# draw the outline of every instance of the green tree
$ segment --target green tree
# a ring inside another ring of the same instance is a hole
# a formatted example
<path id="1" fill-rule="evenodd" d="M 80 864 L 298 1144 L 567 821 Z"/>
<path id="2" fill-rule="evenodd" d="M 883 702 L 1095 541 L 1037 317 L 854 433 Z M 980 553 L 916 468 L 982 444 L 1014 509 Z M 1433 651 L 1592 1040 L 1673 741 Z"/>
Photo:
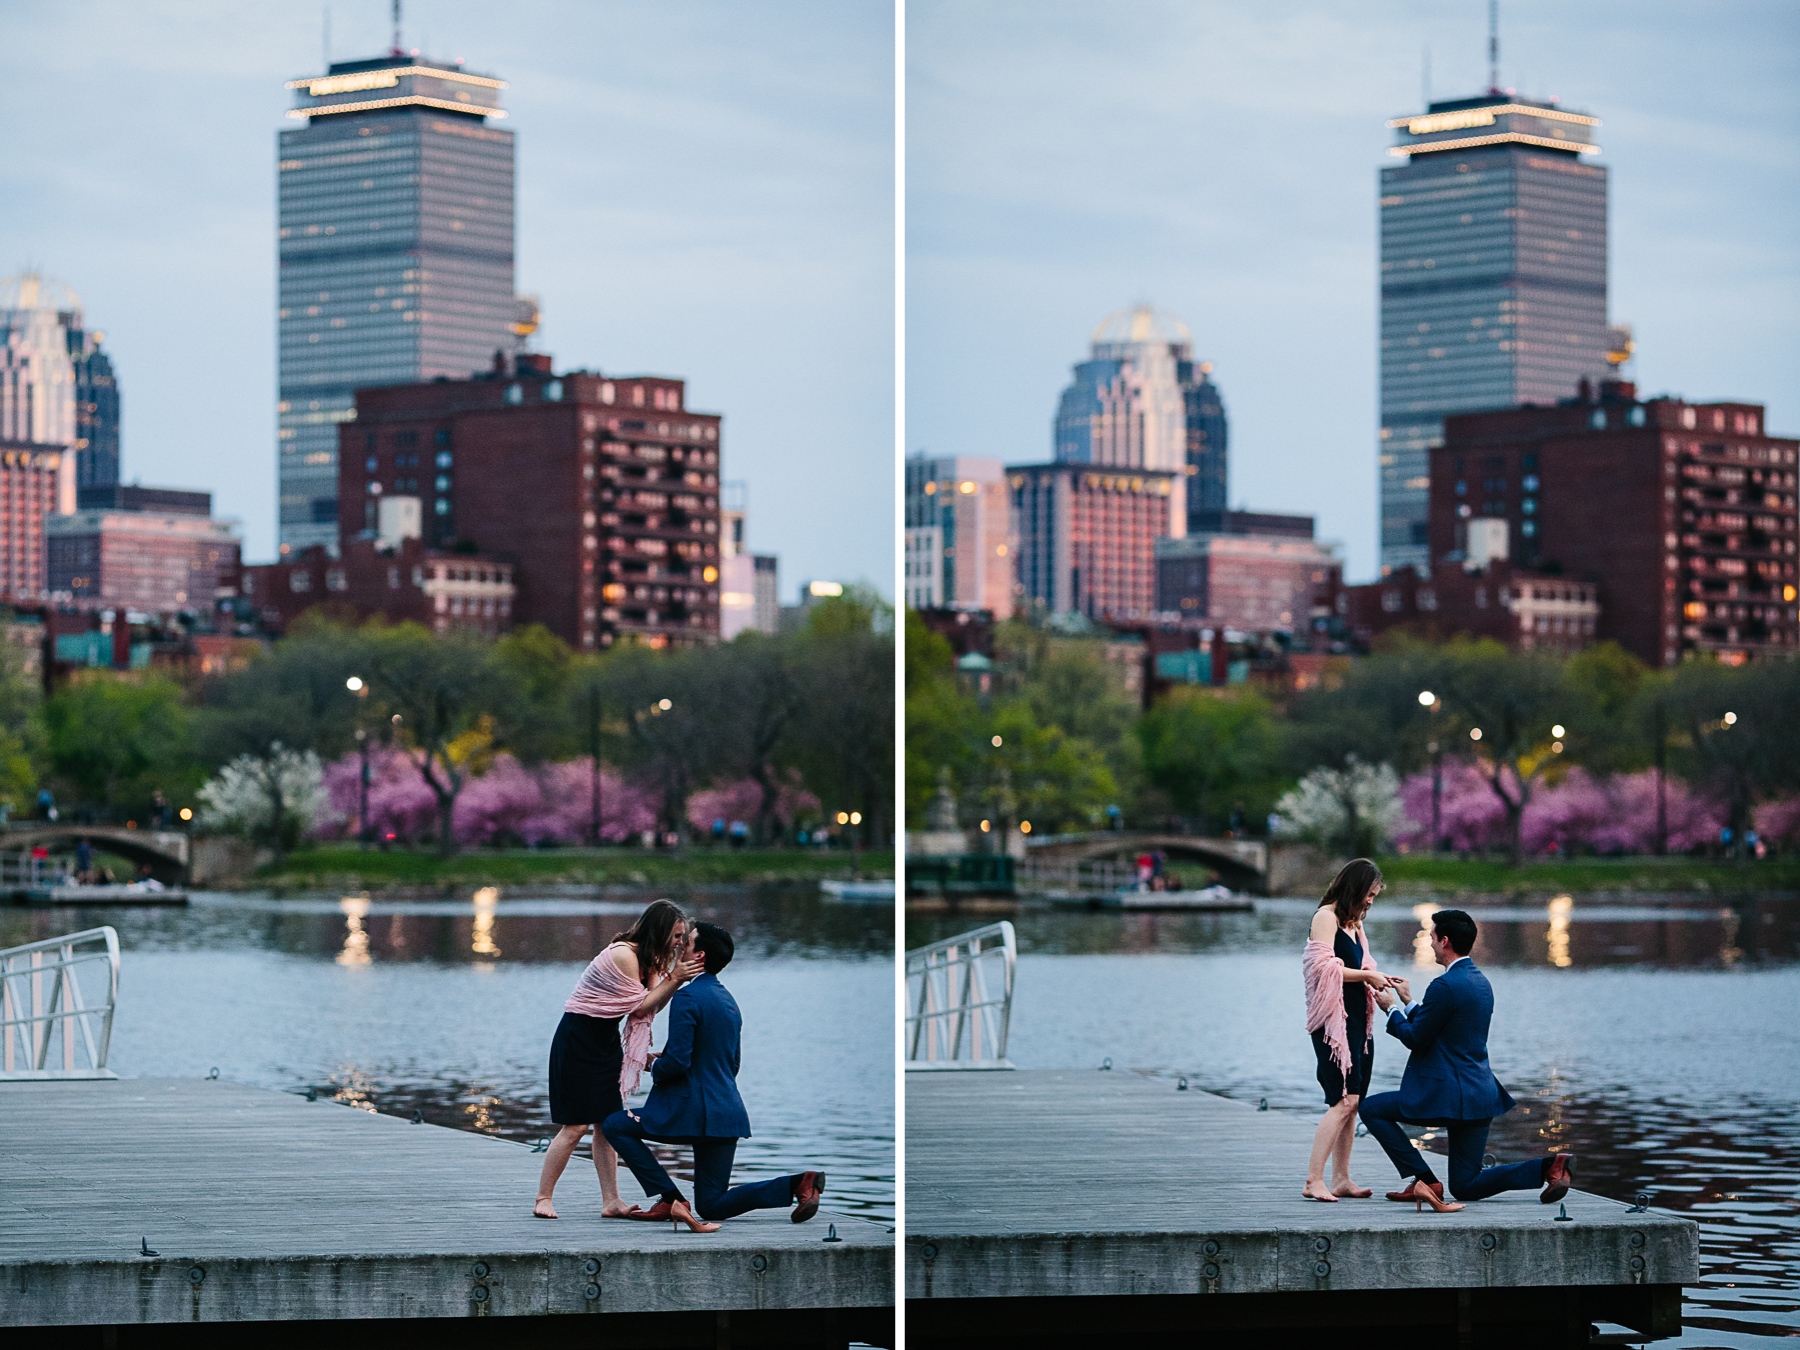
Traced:
<path id="1" fill-rule="evenodd" d="M 1686 663 L 1672 673 L 1665 699 L 1676 765 L 1686 779 L 1726 803 L 1734 857 L 1745 858 L 1745 834 L 1753 827 L 1756 804 L 1800 785 L 1800 666 L 1793 661 L 1759 663 L 1733 668 L 1710 659 Z"/>
<path id="2" fill-rule="evenodd" d="M 1021 698 L 1003 701 L 985 722 L 974 752 L 978 772 L 970 777 L 982 807 L 1002 831 L 1028 821 L 1036 834 L 1091 826 L 1105 805 L 1117 796 L 1117 785 L 1103 754 L 1090 743 L 1056 726 L 1039 724 L 1029 700 Z"/>
<path id="3" fill-rule="evenodd" d="M 947 640 L 930 630 L 916 611 L 906 611 L 905 682 L 905 817 L 915 828 L 924 826 L 923 812 L 936 789 L 939 770 L 949 768 L 953 784 L 958 790 L 969 783 L 982 714 L 976 701 L 958 688 L 953 651 Z"/>
<path id="4" fill-rule="evenodd" d="M 1243 800 L 1252 812 L 1265 813 L 1280 789 L 1280 740 L 1269 701 L 1252 692 L 1218 693 L 1200 689 L 1181 689 L 1167 695 L 1137 722 L 1136 733 L 1142 748 L 1144 771 L 1151 782 L 1164 791 L 1178 811 L 1193 818 L 1203 830 L 1218 826 L 1235 801 Z"/>
<path id="5" fill-rule="evenodd" d="M 192 756 L 189 716 L 180 686 L 161 677 L 144 678 L 96 672 L 75 678 L 44 705 L 49 766 L 82 803 L 113 813 L 139 813 L 148 807 L 156 790 L 171 798 L 190 796 L 198 788 L 202 772 Z"/>
<path id="6" fill-rule="evenodd" d="M 1594 772 L 1604 774 L 1636 772 L 1655 761 L 1655 735 L 1652 723 L 1642 715 L 1645 696 L 1657 682 L 1646 664 L 1615 642 L 1606 640 L 1569 657 L 1563 669 L 1570 702 L 1564 739 L 1568 758 Z"/>
<path id="7" fill-rule="evenodd" d="M 496 718 L 496 736 L 505 747 L 527 765 L 586 752 L 586 720 L 582 708 L 586 687 L 581 678 L 595 662 L 580 663 L 568 644 L 540 624 L 529 624 L 508 633 L 494 644 L 492 656 L 495 673 L 509 691 L 507 705 L 491 710 Z"/>
<path id="8" fill-rule="evenodd" d="M 871 630 L 831 633 L 812 630 L 796 652 L 802 710 L 794 725 L 794 751 L 807 783 L 828 806 L 861 813 L 862 823 L 852 834 L 857 843 L 886 844 L 892 832 L 895 725 L 895 647 L 891 634 Z"/>

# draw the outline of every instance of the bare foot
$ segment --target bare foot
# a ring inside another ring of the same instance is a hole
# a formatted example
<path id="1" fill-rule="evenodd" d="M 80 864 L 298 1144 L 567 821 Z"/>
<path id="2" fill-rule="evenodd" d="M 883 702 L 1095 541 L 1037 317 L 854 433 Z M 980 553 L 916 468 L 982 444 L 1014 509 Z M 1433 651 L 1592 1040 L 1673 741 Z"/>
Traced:
<path id="1" fill-rule="evenodd" d="M 603 1205 L 602 1218 L 622 1218 L 634 1216 L 643 1212 L 637 1204 L 627 1205 L 623 1200 Z"/>
<path id="2" fill-rule="evenodd" d="M 1357 1186 L 1354 1181 L 1347 1181 L 1334 1185 L 1331 1189 L 1334 1196 L 1346 1198 L 1369 1198 L 1373 1195 L 1371 1190 Z"/>
<path id="3" fill-rule="evenodd" d="M 1338 1198 L 1331 1190 L 1326 1187 L 1322 1179 L 1317 1181 L 1309 1179 L 1305 1184 L 1302 1192 L 1303 1198 L 1331 1203 L 1336 1203 Z"/>
<path id="4" fill-rule="evenodd" d="M 555 1219 L 559 1218 L 549 1197 L 540 1197 L 535 1201 L 533 1211 L 534 1218 Z"/>

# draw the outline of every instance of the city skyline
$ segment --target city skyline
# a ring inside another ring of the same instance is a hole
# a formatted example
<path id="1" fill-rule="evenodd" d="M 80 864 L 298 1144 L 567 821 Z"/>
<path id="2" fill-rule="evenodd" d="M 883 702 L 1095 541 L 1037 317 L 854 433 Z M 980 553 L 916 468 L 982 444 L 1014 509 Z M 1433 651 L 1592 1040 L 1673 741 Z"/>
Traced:
<path id="1" fill-rule="evenodd" d="M 750 15 L 729 4 L 559 6 L 530 22 L 460 0 L 416 0 L 406 8 L 405 44 L 506 79 L 507 128 L 519 134 L 517 289 L 542 297 L 543 324 L 534 344 L 565 367 L 687 379 L 695 406 L 724 413 L 732 440 L 728 476 L 749 482 L 750 549 L 780 555 L 785 575 L 864 578 L 893 595 L 893 111 L 891 10 L 881 5 L 769 5 Z M 220 515 L 243 520 L 247 561 L 276 556 L 275 135 L 290 126 L 288 81 L 324 70 L 320 12 L 204 3 L 171 15 L 100 2 L 12 17 L 5 105 L 21 137 L 0 215 L 0 272 L 38 267 L 82 294 L 90 326 L 104 330 L 124 399 L 124 479 L 213 490 Z M 365 0 L 332 5 L 332 57 L 343 62 L 388 50 L 388 5 Z M 680 52 L 682 79 L 666 78 L 669 52 Z M 90 95 L 71 101 L 55 93 L 78 81 Z"/>
<path id="2" fill-rule="evenodd" d="M 1141 301 L 1182 316 L 1230 403 L 1232 507 L 1315 514 L 1321 539 L 1344 542 L 1348 577 L 1374 577 L 1378 559 L 1378 187 L 1396 117 L 1422 108 L 1421 58 L 1429 49 L 1432 100 L 1477 96 L 1487 88 L 1486 6 L 1391 3 L 1349 14 L 1316 4 L 1275 17 L 1222 5 L 1142 4 L 1094 25 L 1089 8 L 1071 4 L 957 6 L 917 0 L 908 5 L 908 454 L 997 454 L 1011 463 L 1038 457 L 1043 414 L 1066 379 L 1068 355 L 1098 315 Z M 1800 346 L 1788 316 L 1800 300 L 1800 272 L 1775 203 L 1800 193 L 1794 126 L 1800 99 L 1786 73 L 1800 48 L 1798 26 L 1772 7 L 1712 16 L 1703 27 L 1673 3 L 1583 15 L 1514 3 L 1502 9 L 1500 86 L 1596 112 L 1611 178 L 1610 318 L 1633 326 L 1638 352 L 1627 373 L 1645 392 L 1766 402 L 1773 430 L 1800 425 L 1790 377 Z M 1008 341 L 992 341 L 993 315 L 1007 315 Z M 1665 71 L 1681 70 L 1679 99 Z"/>

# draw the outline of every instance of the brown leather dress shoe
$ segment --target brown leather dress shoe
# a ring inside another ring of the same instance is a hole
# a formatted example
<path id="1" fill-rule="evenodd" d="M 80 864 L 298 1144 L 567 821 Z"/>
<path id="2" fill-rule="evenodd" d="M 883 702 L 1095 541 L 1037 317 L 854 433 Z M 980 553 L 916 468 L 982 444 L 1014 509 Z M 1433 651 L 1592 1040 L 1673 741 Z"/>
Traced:
<path id="1" fill-rule="evenodd" d="M 1413 1200 L 1413 1186 L 1420 1183 L 1415 1182 L 1400 1190 L 1387 1192 L 1385 1197 L 1391 1201 L 1403 1202 Z M 1443 1184 L 1440 1180 L 1423 1184 L 1435 1193 L 1441 1201 L 1443 1196 Z"/>
<path id="2" fill-rule="evenodd" d="M 672 1207 L 669 1201 L 660 1199 L 648 1209 L 641 1209 L 623 1216 L 630 1219 L 643 1221 L 658 1222 L 669 1220 L 671 1216 Z"/>
<path id="3" fill-rule="evenodd" d="M 1546 1204 L 1558 1202 L 1565 1197 L 1572 1184 L 1576 1170 L 1575 1154 L 1558 1152 L 1553 1158 L 1545 1175 L 1545 1187 L 1540 1196 L 1540 1201 Z"/>
<path id="4" fill-rule="evenodd" d="M 825 1173 L 817 1171 L 806 1171 L 801 1174 L 795 1190 L 796 1206 L 791 1216 L 792 1222 L 803 1223 L 813 1217 L 817 1212 L 826 1182 Z"/>

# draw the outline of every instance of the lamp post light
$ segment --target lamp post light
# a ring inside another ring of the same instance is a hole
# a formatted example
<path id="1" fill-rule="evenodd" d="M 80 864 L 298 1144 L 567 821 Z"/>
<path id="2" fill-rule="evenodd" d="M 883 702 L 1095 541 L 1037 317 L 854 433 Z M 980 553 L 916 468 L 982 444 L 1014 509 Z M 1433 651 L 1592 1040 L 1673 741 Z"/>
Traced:
<path id="1" fill-rule="evenodd" d="M 371 840 L 369 820 L 369 801 L 371 780 L 370 741 L 366 727 L 359 725 L 355 733 L 360 753 L 360 788 L 359 841 L 365 849 Z M 368 685 L 360 677 L 353 675 L 346 679 L 346 688 L 358 697 L 359 703 L 358 721 L 362 720 L 363 701 L 368 697 Z"/>
<path id="2" fill-rule="evenodd" d="M 1430 690 L 1420 692 L 1418 697 L 1419 703 L 1430 710 L 1434 731 L 1427 747 L 1432 757 L 1433 770 L 1431 849 L 1434 854 L 1440 850 L 1441 839 L 1442 757 L 1440 743 L 1435 732 L 1435 718 L 1441 706 L 1441 700 Z"/>

